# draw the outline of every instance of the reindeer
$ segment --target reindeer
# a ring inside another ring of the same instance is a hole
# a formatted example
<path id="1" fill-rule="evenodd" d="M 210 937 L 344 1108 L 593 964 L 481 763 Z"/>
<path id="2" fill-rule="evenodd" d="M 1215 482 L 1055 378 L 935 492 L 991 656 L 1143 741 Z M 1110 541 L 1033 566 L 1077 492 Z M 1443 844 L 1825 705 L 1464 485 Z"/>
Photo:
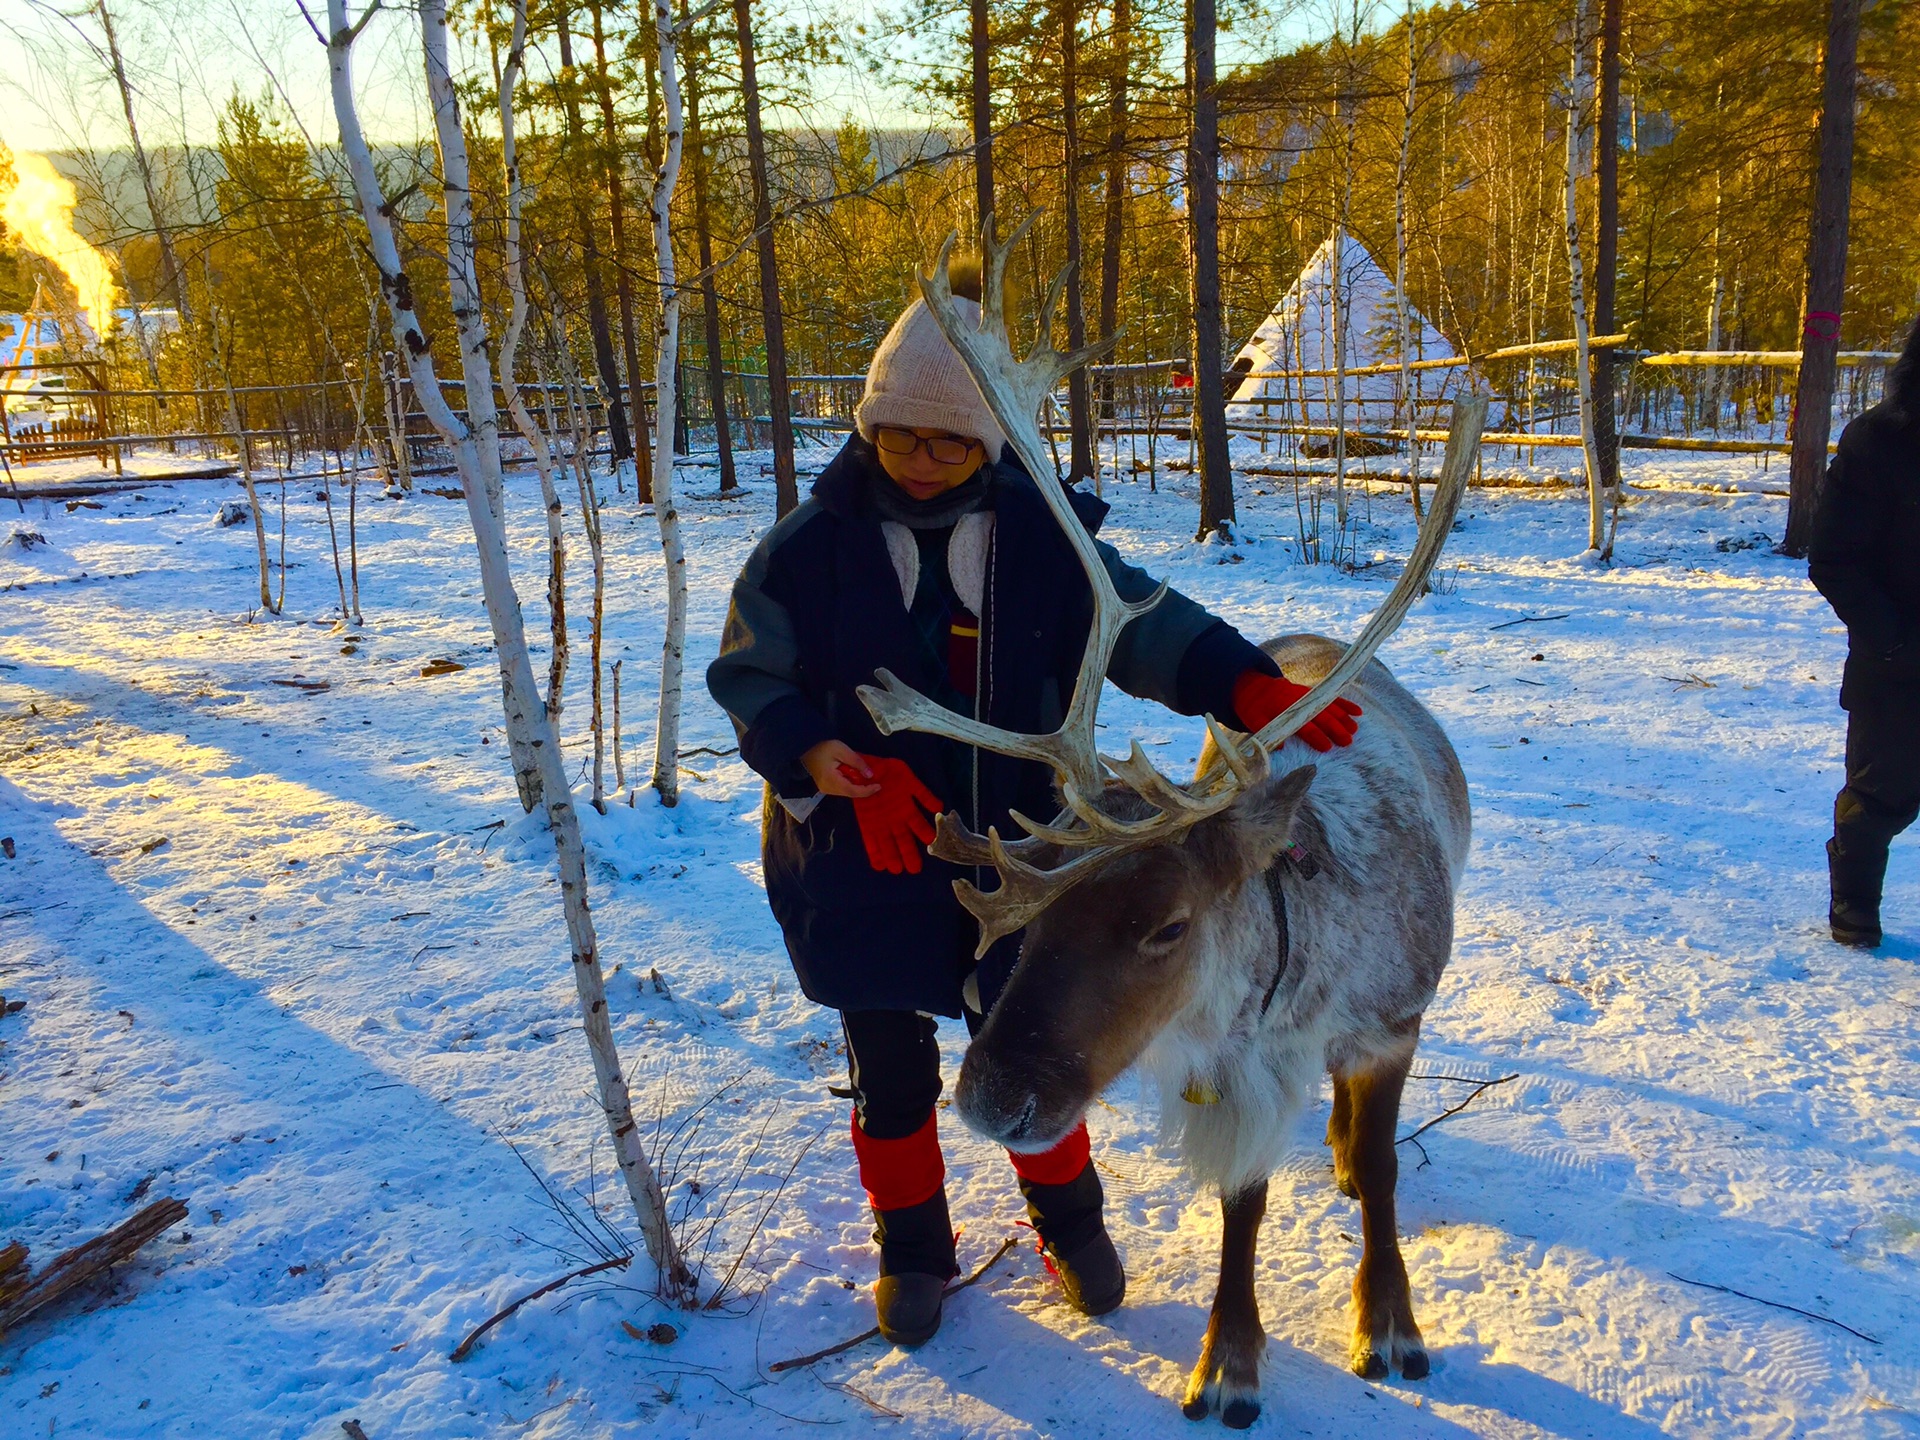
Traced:
<path id="1" fill-rule="evenodd" d="M 1309 634 L 1280 637 L 1263 648 L 1312 690 L 1252 737 L 1212 720 L 1194 780 L 1177 785 L 1154 768 L 1136 740 L 1125 760 L 1100 756 L 1093 735 L 1103 676 L 1123 626 L 1158 601 L 1123 602 L 1070 508 L 1036 427 L 1040 403 L 1062 376 L 1104 348 L 1058 353 L 1045 324 L 1025 361 L 1013 359 L 1002 308 L 1005 263 L 1032 217 L 1004 245 L 983 225 L 984 297 L 977 329 L 958 316 L 946 276 L 953 234 L 920 286 L 1075 550 L 1094 594 L 1094 617 L 1073 697 L 1061 727 L 1047 736 L 1013 733 L 949 712 L 882 669 L 860 695 L 882 732 L 913 728 L 1052 766 L 1064 809 L 1050 824 L 1015 814 L 1025 838 L 973 834 L 952 811 L 940 817 L 934 855 L 999 875 L 995 890 L 956 880 L 956 893 L 981 924 L 979 957 L 1000 937 L 1025 929 L 1018 965 L 964 1059 L 955 1105 L 970 1129 L 1014 1150 L 1044 1151 L 1071 1130 L 1100 1091 L 1136 1063 L 1156 1077 L 1165 1126 L 1197 1180 L 1218 1189 L 1224 1218 L 1219 1287 L 1182 1409 L 1244 1429 L 1259 1415 L 1259 1367 L 1266 1343 L 1253 1286 L 1256 1243 L 1272 1172 L 1324 1069 L 1332 1076 L 1333 1108 L 1327 1134 L 1338 1188 L 1361 1203 L 1365 1247 L 1354 1283 L 1353 1370 L 1364 1377 L 1424 1378 L 1430 1365 L 1413 1311 L 1395 1224 L 1397 1110 L 1422 1019 L 1451 951 L 1453 902 L 1471 836 L 1468 795 L 1461 767 L 1438 722 L 1371 657 L 1419 596 L 1449 532 L 1485 424 L 1485 399 L 1458 400 L 1435 499 L 1400 579 L 1353 646 Z M 1351 748 L 1319 758 L 1290 736 L 1341 693 L 1358 700 L 1366 717 Z M 1065 272 L 1054 280 L 1045 315 L 1055 314 Z"/>

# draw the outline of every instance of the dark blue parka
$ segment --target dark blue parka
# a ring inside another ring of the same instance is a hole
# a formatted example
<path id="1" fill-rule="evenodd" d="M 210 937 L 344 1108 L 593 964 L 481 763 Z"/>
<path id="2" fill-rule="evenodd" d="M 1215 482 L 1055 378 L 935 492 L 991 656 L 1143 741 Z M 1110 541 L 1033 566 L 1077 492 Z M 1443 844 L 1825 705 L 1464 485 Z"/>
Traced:
<path id="1" fill-rule="evenodd" d="M 910 618 L 872 499 L 873 484 L 889 484 L 871 447 L 855 436 L 817 478 L 811 499 L 775 526 L 754 551 L 735 586 L 720 656 L 708 670 L 709 689 L 737 726 L 743 758 L 769 783 L 763 825 L 763 874 L 802 989 L 812 1000 L 839 1009 L 897 1009 L 958 1016 L 978 931 L 951 888 L 963 874 L 992 889 L 993 880 L 928 856 L 920 875 L 893 875 L 871 869 L 850 800 L 819 795 L 800 758 L 822 740 L 837 739 L 866 755 L 899 757 L 974 829 L 1019 833 L 1008 811 L 1051 817 L 1057 808 L 1047 767 L 914 732 L 882 737 L 855 692 L 883 666 L 926 695 L 945 689 L 944 664 Z M 994 513 L 981 620 L 979 717 L 1002 728 L 1037 733 L 1057 729 L 1072 691 L 1091 623 L 1091 596 L 1083 571 L 1032 481 L 1008 454 L 991 472 L 988 505 Z M 1232 684 L 1248 669 L 1278 673 L 1266 654 L 1187 598 L 1171 591 L 1153 611 L 1126 627 L 1108 674 L 1121 688 L 1188 714 L 1210 712 L 1232 723 Z M 1096 541 L 1123 598 L 1143 599 L 1156 583 Z M 982 965 L 980 992 L 991 1001 L 1018 951 L 1011 936 Z M 1080 521 L 1095 534 L 1109 509 L 1100 498 L 1070 490 Z"/>

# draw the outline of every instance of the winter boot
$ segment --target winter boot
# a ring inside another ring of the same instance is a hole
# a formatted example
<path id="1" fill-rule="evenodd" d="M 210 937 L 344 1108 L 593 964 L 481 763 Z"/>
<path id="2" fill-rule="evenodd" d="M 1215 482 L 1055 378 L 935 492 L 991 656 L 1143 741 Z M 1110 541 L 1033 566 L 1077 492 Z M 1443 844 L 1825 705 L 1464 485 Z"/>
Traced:
<path id="1" fill-rule="evenodd" d="M 944 1163 L 932 1114 L 912 1136 L 883 1140 L 866 1134 L 856 1114 L 852 1124 L 852 1137 L 862 1179 L 875 1215 L 874 1239 L 881 1251 L 875 1298 L 879 1329 L 889 1342 L 905 1347 L 921 1345 L 938 1331 L 945 1285 L 957 1273 L 954 1238 L 944 1189 Z"/>
<path id="2" fill-rule="evenodd" d="M 1104 1225 L 1102 1186 L 1091 1160 L 1084 1124 L 1049 1151 L 1038 1155 L 1010 1153 L 1033 1226 L 1040 1238 L 1043 1256 L 1060 1281 L 1068 1302 L 1084 1314 L 1097 1317 L 1118 1308 L 1125 1298 L 1125 1270 Z"/>
<path id="3" fill-rule="evenodd" d="M 1864 857 L 1842 849 L 1837 838 L 1827 842 L 1830 874 L 1830 932 L 1836 943 L 1861 948 L 1876 948 L 1883 940 L 1879 911 L 1887 856 L 1884 848 L 1874 855 Z"/>
<path id="4" fill-rule="evenodd" d="M 919 1205 L 893 1210 L 875 1210 L 874 1238 L 880 1249 L 880 1276 L 875 1288 L 877 1322 L 883 1336 L 892 1344 L 909 1348 L 922 1344 L 936 1333 L 941 1322 L 943 1295 L 948 1282 L 956 1272 L 954 1238 L 944 1189 Z"/>

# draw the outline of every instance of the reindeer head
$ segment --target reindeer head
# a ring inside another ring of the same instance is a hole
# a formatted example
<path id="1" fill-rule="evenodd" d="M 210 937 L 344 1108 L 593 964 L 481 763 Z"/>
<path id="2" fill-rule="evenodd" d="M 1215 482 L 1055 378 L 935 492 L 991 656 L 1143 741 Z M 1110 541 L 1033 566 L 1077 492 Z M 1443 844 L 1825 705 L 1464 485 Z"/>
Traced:
<path id="1" fill-rule="evenodd" d="M 1032 215 L 1002 244 L 989 217 L 983 225 L 983 293 L 977 326 L 959 316 L 945 265 L 957 238 L 950 234 L 921 286 L 927 305 L 963 359 L 1079 560 L 1093 596 L 1094 616 L 1071 702 L 1058 730 L 1041 736 L 1008 731 L 946 710 L 884 669 L 858 692 L 882 734 L 910 728 L 1051 766 L 1065 808 L 1051 824 L 1013 813 L 1026 838 L 974 835 L 952 811 L 941 816 L 932 853 L 959 864 L 996 869 L 1001 883 L 990 893 L 956 880 L 956 894 L 982 925 L 977 957 L 1003 936 L 1026 929 L 1020 963 L 964 1066 L 958 1103 L 969 1125 L 1018 1149 L 1045 1149 L 1070 1129 L 1091 1097 L 1126 1068 L 1191 995 L 1215 920 L 1216 901 L 1272 864 L 1312 775 L 1311 768 L 1270 779 L 1269 755 L 1353 681 L 1422 592 L 1451 527 L 1476 451 L 1488 404 L 1478 395 L 1457 399 L 1446 457 L 1421 533 L 1398 582 L 1351 648 L 1309 692 L 1251 737 L 1207 718 L 1211 756 L 1191 782 L 1177 785 L 1154 768 L 1137 741 L 1124 760 L 1100 755 L 1095 745 L 1096 705 L 1123 627 L 1158 603 L 1166 586 L 1137 604 L 1121 599 L 1055 473 L 1038 427 L 1039 406 L 1059 381 L 1105 346 L 1062 355 L 1048 338 L 1066 275 L 1054 279 L 1037 340 L 1024 360 L 1013 359 L 1005 327 L 1003 297 L 1006 259 L 1033 219 Z"/>
<path id="2" fill-rule="evenodd" d="M 1226 901 L 1241 885 L 1265 872 L 1288 843 L 1294 819 L 1315 775 L 1314 766 L 1306 766 L 1241 791 L 1226 809 L 1193 825 L 1179 840 L 1140 849 L 1098 868 L 1039 913 L 1026 928 L 1018 967 L 965 1056 L 955 1102 L 969 1128 L 1015 1150 L 1045 1150 L 1072 1128 L 1093 1098 L 1135 1062 L 1169 1020 L 1186 1009 L 1235 949 L 1235 937 L 1225 932 Z M 1102 797 L 1100 810 L 1137 823 L 1152 818 L 1153 807 L 1124 785 L 1114 784 Z"/>

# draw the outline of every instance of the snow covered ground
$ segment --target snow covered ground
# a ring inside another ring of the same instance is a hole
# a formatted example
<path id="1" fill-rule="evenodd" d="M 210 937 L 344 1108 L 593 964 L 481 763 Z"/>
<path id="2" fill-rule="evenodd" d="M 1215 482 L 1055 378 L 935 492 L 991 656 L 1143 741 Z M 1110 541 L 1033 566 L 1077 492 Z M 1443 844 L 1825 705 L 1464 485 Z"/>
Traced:
<path id="1" fill-rule="evenodd" d="M 22 517 L 47 545 L 0 548 L 0 740 L 0 991 L 26 1007 L 0 1020 L 0 1238 L 30 1242 L 38 1262 L 168 1194 L 192 1213 L 112 1279 L 0 1342 L 0 1435 L 264 1437 L 395 1437 L 854 1433 L 1115 1436 L 1193 1434 L 1176 1405 L 1211 1300 L 1219 1212 L 1156 1146 L 1152 1097 L 1124 1080 L 1089 1122 L 1132 1283 L 1127 1307 L 1100 1323 L 1074 1315 L 1025 1244 L 952 1304 L 941 1336 L 912 1355 L 869 1343 L 812 1369 L 772 1376 L 766 1365 L 852 1336 L 871 1323 L 869 1230 L 847 1140 L 836 1023 L 798 995 L 757 880 L 758 783 L 733 754 L 688 756 L 684 804 L 589 815 L 617 1029 L 641 1105 L 664 1141 L 672 1198 L 714 1285 L 745 1251 L 729 1300 L 713 1313 L 673 1315 L 647 1296 L 643 1260 L 530 1304 L 455 1366 L 452 1346 L 513 1297 L 596 1257 L 562 1222 L 539 1182 L 631 1234 L 614 1189 L 577 1026 L 550 850 L 514 806 L 464 507 L 429 496 L 362 506 L 363 627 L 339 630 L 322 507 L 295 500 L 287 619 L 253 615 L 252 529 L 213 523 L 229 487 L 198 485 Z M 1476 830 L 1453 963 L 1428 1018 L 1419 1074 L 1511 1079 L 1403 1148 L 1400 1225 L 1435 1372 L 1419 1385 L 1363 1383 L 1343 1369 L 1359 1215 L 1333 1188 L 1314 1113 L 1273 1189 L 1257 1291 L 1271 1337 L 1261 1431 L 1322 1436 L 1920 1435 L 1920 1368 L 1903 1346 L 1920 1304 L 1920 875 L 1912 843 L 1895 852 L 1885 950 L 1846 952 L 1825 939 L 1823 842 L 1841 755 L 1840 630 L 1795 563 L 1773 556 L 1783 499 L 1648 488 L 1626 510 L 1614 569 L 1583 566 L 1584 500 L 1571 491 L 1474 490 L 1432 595 L 1382 655 L 1449 727 L 1472 783 Z M 1412 534 L 1403 499 L 1373 495 L 1354 575 L 1295 562 L 1290 482 L 1253 476 L 1242 487 L 1243 544 L 1194 546 L 1190 481 L 1108 486 L 1120 547 L 1257 636 L 1300 628 L 1351 636 L 1383 593 Z M 628 774 L 645 773 L 662 598 L 653 519 L 610 501 L 609 661 L 622 657 Z M 686 502 L 693 678 L 715 651 L 728 582 L 772 510 L 754 463 L 746 498 Z M 1005 1156 L 943 1121 L 964 1266 L 1025 1231 Z M 1762 489 L 1748 460 L 1629 455 L 1636 479 Z M 1181 763 L 1198 744 L 1194 724 L 1123 698 L 1108 713 Z M 514 523 L 530 631 L 543 626 L 531 479 L 513 479 Z M 698 684 L 688 689 L 687 748 L 728 751 L 734 737 Z M 1465 1086 L 1436 1078 L 1409 1085 L 1403 1134 L 1460 1100 Z M 572 765 L 585 762 L 586 670 L 577 650 L 567 714 Z"/>

